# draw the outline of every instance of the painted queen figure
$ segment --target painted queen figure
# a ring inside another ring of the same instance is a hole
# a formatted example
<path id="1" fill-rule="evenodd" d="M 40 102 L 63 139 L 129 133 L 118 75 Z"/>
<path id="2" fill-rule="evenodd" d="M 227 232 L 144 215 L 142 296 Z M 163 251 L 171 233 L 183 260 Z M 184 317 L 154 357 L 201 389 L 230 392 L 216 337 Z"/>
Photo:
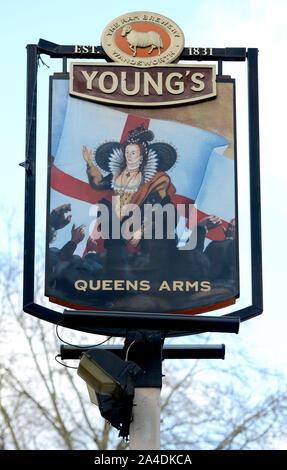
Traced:
<path id="1" fill-rule="evenodd" d="M 90 185 L 97 190 L 111 190 L 117 202 L 114 209 L 122 224 L 126 216 L 124 209 L 128 204 L 135 204 L 142 210 L 145 204 L 159 204 L 164 205 L 171 202 L 171 197 L 176 191 L 166 171 L 172 168 L 177 158 L 176 150 L 169 144 L 162 142 L 152 142 L 154 138 L 153 132 L 141 125 L 129 131 L 127 140 L 122 143 L 116 142 L 107 142 L 99 146 L 94 153 L 83 145 L 83 157 L 87 164 L 87 173 Z M 128 240 L 125 244 L 127 251 L 139 251 L 144 249 L 145 241 L 138 235 Z M 111 248 L 111 241 L 105 240 L 105 248 Z M 105 171 L 105 177 L 100 170 Z"/>

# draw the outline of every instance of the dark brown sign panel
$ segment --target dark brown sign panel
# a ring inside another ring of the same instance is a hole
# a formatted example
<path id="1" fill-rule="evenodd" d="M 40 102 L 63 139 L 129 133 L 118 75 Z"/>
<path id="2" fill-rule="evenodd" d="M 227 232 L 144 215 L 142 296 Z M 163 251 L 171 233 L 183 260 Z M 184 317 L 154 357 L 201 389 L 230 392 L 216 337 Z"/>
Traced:
<path id="1" fill-rule="evenodd" d="M 190 65 L 164 66 L 148 68 L 131 67 L 117 64 L 112 65 L 92 63 L 71 63 L 70 95 L 105 103 L 124 104 L 136 106 L 171 105 L 199 101 L 216 96 L 215 66 L 211 65 L 204 66 Z"/>
<path id="2" fill-rule="evenodd" d="M 81 309 L 97 309 L 125 312 L 131 311 L 169 313 L 175 312 L 198 313 L 216 309 L 234 303 L 239 294 L 238 271 L 235 163 L 234 80 L 219 80 L 216 84 L 216 96 L 214 100 L 194 101 L 191 93 L 212 92 L 213 67 L 157 67 L 148 70 L 108 65 L 73 65 L 70 80 L 53 78 L 50 114 L 50 160 L 48 242 L 46 273 L 46 295 L 55 302 Z M 186 101 L 183 106 L 174 106 L 181 95 Z M 177 86 L 181 87 L 182 93 L 171 93 Z M 144 100 L 152 98 L 150 105 L 143 107 Z M 130 94 L 136 85 L 137 94 Z M 119 101 L 124 101 L 126 106 L 119 106 Z M 191 88 L 203 87 L 200 92 Z M 159 100 L 155 108 L 153 100 Z M 174 72 L 181 75 L 171 77 Z M 205 74 L 206 81 L 199 74 Z"/>

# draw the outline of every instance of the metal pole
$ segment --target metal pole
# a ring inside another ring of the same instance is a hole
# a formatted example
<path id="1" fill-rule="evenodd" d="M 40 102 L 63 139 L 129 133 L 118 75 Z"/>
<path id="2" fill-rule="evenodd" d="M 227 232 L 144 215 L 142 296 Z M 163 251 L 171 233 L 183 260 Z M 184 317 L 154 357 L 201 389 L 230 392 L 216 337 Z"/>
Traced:
<path id="1" fill-rule="evenodd" d="M 238 333 L 240 325 L 240 316 L 223 316 L 219 317 L 213 316 L 187 315 L 182 314 L 172 315 L 163 313 L 159 314 L 154 312 L 138 312 L 102 311 L 91 311 L 81 310 L 81 312 L 73 310 L 64 310 L 63 315 L 63 321 L 62 326 L 69 327 L 77 326 L 83 328 L 88 327 L 90 328 L 97 323 L 97 327 L 105 327 L 109 324 L 113 324 L 113 328 L 121 328 L 123 324 L 124 318 L 129 318 L 130 329 L 140 330 L 143 328 L 155 330 L 160 329 L 164 323 L 166 331 L 174 331 L 178 330 L 182 332 L 197 334 L 207 332 Z"/>
<path id="2" fill-rule="evenodd" d="M 163 345 L 162 352 L 162 360 L 169 359 L 224 359 L 225 355 L 225 345 L 223 344 L 204 345 L 182 344 L 170 344 L 168 345 Z M 83 352 L 86 352 L 94 346 L 74 346 L 63 344 L 60 345 L 60 356 L 62 360 L 76 359 L 80 359 Z M 124 359 L 125 357 L 125 353 L 123 345 L 103 345 L 98 348 L 109 351 Z"/>
<path id="3" fill-rule="evenodd" d="M 258 80 L 258 49 L 252 48 L 248 50 L 248 95 L 249 117 L 249 132 L 250 174 L 250 197 L 251 213 L 254 216 L 250 218 L 252 238 L 251 236 L 252 275 L 252 293 L 253 303 L 262 311 L 263 307 L 262 266 L 262 253 L 261 230 L 261 218 L 260 171 L 260 153 L 259 130 L 259 103 Z"/>
<path id="4" fill-rule="evenodd" d="M 160 395 L 162 384 L 162 361 L 163 357 L 162 353 L 164 341 L 164 333 L 160 331 L 135 330 L 127 332 L 125 346 L 128 357 L 141 367 L 142 373 L 137 374 L 135 385 L 135 393 L 133 402 L 132 419 L 130 426 L 130 450 L 160 450 Z"/>
<path id="5" fill-rule="evenodd" d="M 25 216 L 24 239 L 24 261 L 23 292 L 23 306 L 34 301 L 34 264 L 35 242 L 35 200 L 36 168 L 36 123 L 37 101 L 37 46 L 33 45 L 27 45 L 27 94 L 26 117 L 26 149 L 25 162 L 24 166 L 26 171 L 25 186 Z"/>
<path id="6" fill-rule="evenodd" d="M 130 450 L 160 450 L 160 388 L 148 388 L 140 387 L 135 389 L 134 403 L 133 412 L 133 420 L 130 426 Z"/>

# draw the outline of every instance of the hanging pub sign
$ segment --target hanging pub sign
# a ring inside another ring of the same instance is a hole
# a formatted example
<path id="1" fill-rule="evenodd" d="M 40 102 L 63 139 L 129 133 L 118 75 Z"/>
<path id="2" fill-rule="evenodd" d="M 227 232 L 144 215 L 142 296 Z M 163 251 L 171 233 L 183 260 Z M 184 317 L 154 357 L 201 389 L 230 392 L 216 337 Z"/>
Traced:
<path id="1" fill-rule="evenodd" d="M 136 12 L 120 16 L 106 27 L 102 36 L 102 46 L 110 62 L 71 60 L 69 74 L 55 74 L 50 81 L 50 116 L 47 241 L 45 295 L 53 302 L 80 310 L 99 310 L 125 312 L 187 313 L 192 314 L 215 310 L 235 303 L 239 295 L 239 275 L 237 225 L 235 103 L 235 81 L 230 78 L 216 77 L 215 65 L 200 63 L 177 63 L 185 45 L 183 33 L 174 22 L 158 14 L 143 12 Z M 214 54 L 212 49 L 201 49 L 201 57 Z M 76 45 L 78 56 L 82 49 Z"/>

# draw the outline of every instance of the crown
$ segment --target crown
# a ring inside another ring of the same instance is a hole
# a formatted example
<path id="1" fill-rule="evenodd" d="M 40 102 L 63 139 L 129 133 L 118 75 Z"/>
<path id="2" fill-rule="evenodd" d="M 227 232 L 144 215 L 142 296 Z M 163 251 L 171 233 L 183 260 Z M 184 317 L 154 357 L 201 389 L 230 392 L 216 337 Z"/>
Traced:
<path id="1" fill-rule="evenodd" d="M 128 132 L 128 137 L 127 141 L 132 143 L 135 142 L 140 142 L 149 141 L 153 140 L 154 136 L 153 132 L 145 128 L 144 125 L 141 125 L 136 127 L 136 128 L 129 131 Z"/>

